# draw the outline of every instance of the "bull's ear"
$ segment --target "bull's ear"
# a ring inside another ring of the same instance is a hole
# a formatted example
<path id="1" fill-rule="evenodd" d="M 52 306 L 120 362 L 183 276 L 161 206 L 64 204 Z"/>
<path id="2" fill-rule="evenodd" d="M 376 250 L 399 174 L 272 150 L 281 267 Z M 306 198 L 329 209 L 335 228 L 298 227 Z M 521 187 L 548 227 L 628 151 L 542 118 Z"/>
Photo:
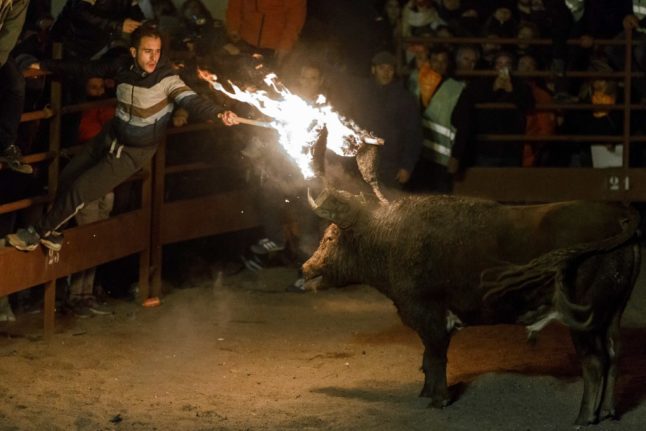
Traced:
<path id="1" fill-rule="evenodd" d="M 318 216 L 334 223 L 343 229 L 350 227 L 357 221 L 363 203 L 363 199 L 344 191 L 337 191 L 326 187 L 319 195 L 316 199 L 313 199 L 308 189 L 308 200 L 312 209 Z"/>

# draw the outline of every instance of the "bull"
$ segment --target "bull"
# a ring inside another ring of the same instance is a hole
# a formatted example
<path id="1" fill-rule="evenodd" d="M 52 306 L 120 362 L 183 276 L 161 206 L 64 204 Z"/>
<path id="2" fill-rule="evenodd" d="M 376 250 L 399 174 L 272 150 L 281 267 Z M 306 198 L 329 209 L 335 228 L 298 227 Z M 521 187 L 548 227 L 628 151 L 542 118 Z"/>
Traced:
<path id="1" fill-rule="evenodd" d="M 584 388 L 576 424 L 590 424 L 615 416 L 614 390 L 618 369 L 620 320 L 638 275 L 640 264 L 638 237 L 639 214 L 632 207 L 620 204 L 578 201 L 533 205 L 503 205 L 490 200 L 452 196 L 410 196 L 391 203 L 370 202 L 363 197 L 326 188 L 315 200 L 310 197 L 310 204 L 318 215 L 330 221 L 317 250 L 302 266 L 305 280 L 321 279 L 325 283 L 340 286 L 355 283 L 370 284 L 392 300 L 403 323 L 417 332 L 424 345 L 422 365 L 424 381 L 420 396 L 430 397 L 430 406 L 440 408 L 451 402 L 446 379 L 447 353 L 452 332 L 461 325 L 523 324 L 533 336 L 550 322 L 557 321 L 569 327 L 574 346 L 581 362 Z"/>

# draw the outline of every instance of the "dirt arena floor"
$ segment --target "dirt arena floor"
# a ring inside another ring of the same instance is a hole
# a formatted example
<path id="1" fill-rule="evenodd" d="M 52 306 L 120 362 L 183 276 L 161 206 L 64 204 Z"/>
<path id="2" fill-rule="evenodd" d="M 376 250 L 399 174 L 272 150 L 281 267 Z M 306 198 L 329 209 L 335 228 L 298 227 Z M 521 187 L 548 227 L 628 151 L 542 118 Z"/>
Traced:
<path id="1" fill-rule="evenodd" d="M 545 329 L 534 347 L 525 343 L 525 328 L 508 326 L 466 328 L 454 336 L 449 355 L 449 382 L 460 395 L 458 400 L 444 410 L 427 409 L 427 400 L 418 397 L 423 376 L 420 370 L 422 347 L 416 335 L 402 325 L 391 302 L 369 287 L 359 286 L 300 294 L 284 292 L 295 276 L 294 268 L 277 267 L 256 272 L 244 270 L 232 276 L 205 278 L 191 288 L 171 289 L 158 308 L 146 309 L 120 298 L 109 301 L 116 313 L 87 319 L 59 316 L 56 335 L 46 342 L 39 337 L 40 316 L 19 315 L 16 324 L 0 324 L 0 430 L 495 430 L 572 430 L 582 390 L 579 366 L 566 330 L 556 324 Z M 618 390 L 618 404 L 622 420 L 605 422 L 589 430 L 645 430 L 646 422 L 646 281 L 642 276 L 626 313 L 623 336 L 625 347 Z"/>

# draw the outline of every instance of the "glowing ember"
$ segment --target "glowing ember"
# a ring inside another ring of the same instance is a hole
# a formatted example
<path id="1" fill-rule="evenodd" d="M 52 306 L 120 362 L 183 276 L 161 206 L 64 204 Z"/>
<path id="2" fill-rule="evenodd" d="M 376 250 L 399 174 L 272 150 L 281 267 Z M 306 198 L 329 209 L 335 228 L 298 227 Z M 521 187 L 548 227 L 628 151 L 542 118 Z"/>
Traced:
<path id="1" fill-rule="evenodd" d="M 232 91 L 227 90 L 222 84 L 217 81 L 217 76 L 203 70 L 199 70 L 199 76 L 211 84 L 214 89 L 225 94 L 230 98 L 250 104 L 272 120 L 269 124 L 278 131 L 280 144 L 287 153 L 295 162 L 306 179 L 314 176 L 312 164 L 312 147 L 317 141 L 323 129 L 327 128 L 327 148 L 341 156 L 356 156 L 361 143 L 373 144 L 383 144 L 382 140 L 374 136 L 369 132 L 361 129 L 353 122 L 344 118 L 334 111 L 330 105 L 326 103 L 325 97 L 321 95 L 313 105 L 292 93 L 278 81 L 275 74 L 270 74 L 265 77 L 265 83 L 275 92 L 274 99 L 264 90 L 251 91 L 242 89 L 230 82 Z"/>

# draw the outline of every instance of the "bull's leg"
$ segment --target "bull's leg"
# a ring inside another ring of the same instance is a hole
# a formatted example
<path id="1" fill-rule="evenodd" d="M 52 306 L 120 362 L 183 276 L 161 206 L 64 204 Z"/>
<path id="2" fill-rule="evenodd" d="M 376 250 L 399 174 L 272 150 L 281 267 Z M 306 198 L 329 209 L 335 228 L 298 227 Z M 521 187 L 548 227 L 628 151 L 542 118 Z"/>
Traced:
<path id="1" fill-rule="evenodd" d="M 447 387 L 446 372 L 447 359 L 446 350 L 443 352 L 438 351 L 434 346 L 430 348 L 426 346 L 424 351 L 422 367 L 425 377 L 424 385 L 420 393 L 420 397 L 429 397 L 431 400 L 429 406 L 437 408 L 443 408 L 450 404 L 450 398 Z M 447 341 L 447 349 L 448 347 L 448 339 Z"/>
<path id="2" fill-rule="evenodd" d="M 606 338 L 606 346 L 608 360 L 608 364 L 606 378 L 606 382 L 603 394 L 599 416 L 599 420 L 616 417 L 615 402 L 615 385 L 617 380 L 618 370 L 618 359 L 621 347 L 620 342 L 620 326 L 621 312 L 617 312 L 613 318 L 608 328 Z"/>
<path id="3" fill-rule="evenodd" d="M 604 338 L 595 332 L 581 332 L 571 331 L 572 338 L 579 357 L 582 363 L 582 372 L 584 384 L 584 388 L 583 395 L 578 416 L 575 422 L 578 425 L 586 425 L 598 422 L 598 413 L 602 398 L 605 384 L 606 373 L 608 368 L 608 359 L 605 353 Z"/>
<path id="4" fill-rule="evenodd" d="M 414 329 L 419 335 L 425 347 L 422 362 L 422 368 L 425 377 L 420 396 L 431 398 L 429 406 L 439 408 L 447 406 L 450 402 L 446 377 L 447 354 L 450 338 L 446 323 L 446 311 L 438 307 L 434 307 L 427 304 L 420 306 L 421 303 L 412 303 L 409 307 L 399 309 L 399 313 L 404 323 Z"/>

